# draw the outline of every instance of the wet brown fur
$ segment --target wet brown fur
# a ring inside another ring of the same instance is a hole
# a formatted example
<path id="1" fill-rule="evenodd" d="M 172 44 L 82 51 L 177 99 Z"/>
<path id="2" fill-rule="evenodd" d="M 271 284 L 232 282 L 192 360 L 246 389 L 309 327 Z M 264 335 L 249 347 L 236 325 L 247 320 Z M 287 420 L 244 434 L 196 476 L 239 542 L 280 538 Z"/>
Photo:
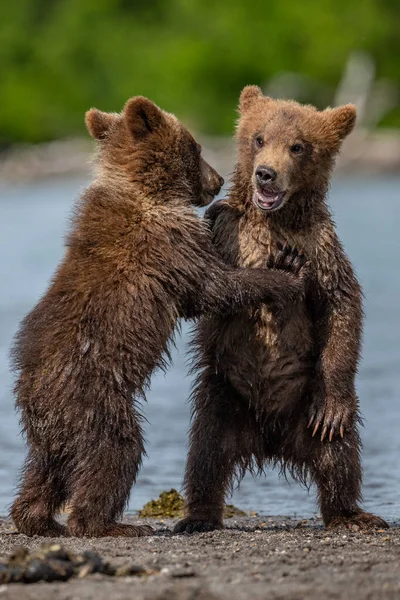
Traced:
<path id="1" fill-rule="evenodd" d="M 353 129 L 356 109 L 351 105 L 319 112 L 313 107 L 264 97 L 258 87 L 250 86 L 242 91 L 237 132 L 238 158 L 229 197 L 212 205 L 208 212 L 212 225 L 214 245 L 227 265 L 259 268 L 266 253 L 274 250 L 278 242 L 286 242 L 302 250 L 311 264 L 306 296 L 281 312 L 266 304 L 262 308 L 231 315 L 203 316 L 200 321 L 195 338 L 197 378 L 193 394 L 193 423 L 190 436 L 190 449 L 185 478 L 188 516 L 175 527 L 176 532 L 203 531 L 221 527 L 224 500 L 235 474 L 241 477 L 247 469 L 263 470 L 267 464 L 277 464 L 304 483 L 312 481 L 317 485 L 321 513 L 326 526 L 384 527 L 386 522 L 360 509 L 362 472 L 360 464 L 359 409 L 355 386 L 362 331 L 362 296 L 360 286 L 336 233 L 326 200 L 331 170 L 342 140 Z M 260 166 L 273 168 L 277 174 L 272 186 L 275 191 L 286 191 L 283 205 L 272 213 L 258 207 L 256 172 Z"/>
<path id="2" fill-rule="evenodd" d="M 136 402 L 143 397 L 153 370 L 167 365 L 168 345 L 178 319 L 216 311 L 230 312 L 241 306 L 257 306 L 262 301 L 275 299 L 281 305 L 295 298 L 304 288 L 301 278 L 283 271 L 260 269 L 255 271 L 229 268 L 217 256 L 212 246 L 208 228 L 197 216 L 192 205 L 207 204 L 219 191 L 223 180 L 201 157 L 199 145 L 175 117 L 162 111 L 147 99 L 137 97 L 130 100 L 121 114 L 107 114 L 92 108 L 86 115 L 87 128 L 98 143 L 97 176 L 78 202 L 64 257 L 47 292 L 23 322 L 15 342 L 12 361 L 18 374 L 15 391 L 28 444 L 28 455 L 24 466 L 19 494 L 12 507 L 11 514 L 19 531 L 27 535 L 134 536 L 149 533 L 149 528 L 118 523 L 140 466 L 144 449 L 140 414 Z M 60 508 L 67 501 L 70 509 L 67 527 L 63 527 L 54 519 Z"/>

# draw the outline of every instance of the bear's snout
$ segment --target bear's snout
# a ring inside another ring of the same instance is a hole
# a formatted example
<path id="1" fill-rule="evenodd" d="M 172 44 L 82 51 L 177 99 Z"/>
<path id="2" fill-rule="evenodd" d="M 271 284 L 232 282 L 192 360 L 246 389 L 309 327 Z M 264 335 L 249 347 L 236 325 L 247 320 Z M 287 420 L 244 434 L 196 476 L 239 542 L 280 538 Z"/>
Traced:
<path id="1" fill-rule="evenodd" d="M 266 166 L 262 165 L 257 168 L 255 173 L 257 182 L 260 187 L 264 187 L 265 185 L 269 185 L 275 181 L 277 177 L 277 172 L 273 168 Z"/>
<path id="2" fill-rule="evenodd" d="M 224 183 L 224 180 L 215 169 L 210 166 L 207 162 L 202 159 L 201 167 L 202 171 L 202 183 L 203 193 L 202 195 L 203 205 L 205 205 L 212 201 L 213 198 L 219 194 Z"/>
<path id="3" fill-rule="evenodd" d="M 224 185 L 224 179 L 220 176 L 218 174 L 218 180 L 213 180 L 215 181 L 211 182 L 212 185 L 209 191 L 215 196 L 219 194 L 223 185 Z"/>

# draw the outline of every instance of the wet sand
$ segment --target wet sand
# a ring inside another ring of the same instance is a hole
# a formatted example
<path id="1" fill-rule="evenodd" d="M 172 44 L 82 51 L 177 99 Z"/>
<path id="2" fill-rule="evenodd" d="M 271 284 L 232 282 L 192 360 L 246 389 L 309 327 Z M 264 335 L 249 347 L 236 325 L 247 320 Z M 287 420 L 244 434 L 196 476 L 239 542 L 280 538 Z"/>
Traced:
<path id="1" fill-rule="evenodd" d="M 150 576 L 113 578 L 97 574 L 63 583 L 9 584 L 0 586 L 0 599 L 65 600 L 151 600 L 179 600 L 294 599 L 392 599 L 400 597 L 400 523 L 394 523 L 391 529 L 374 533 L 363 533 L 343 530 L 335 532 L 325 530 L 319 520 L 302 521 L 280 517 L 256 517 L 227 519 L 226 530 L 196 535 L 172 536 L 168 530 L 175 521 L 140 520 L 155 527 L 155 536 L 143 538 L 57 539 L 67 548 L 75 552 L 93 550 L 114 564 L 138 564 L 153 572 Z M 19 544 L 32 549 L 49 540 L 44 538 L 31 538 L 16 534 L 9 519 L 0 519 L 0 562 Z M 127 516 L 126 521 L 137 522 L 136 518 Z"/>

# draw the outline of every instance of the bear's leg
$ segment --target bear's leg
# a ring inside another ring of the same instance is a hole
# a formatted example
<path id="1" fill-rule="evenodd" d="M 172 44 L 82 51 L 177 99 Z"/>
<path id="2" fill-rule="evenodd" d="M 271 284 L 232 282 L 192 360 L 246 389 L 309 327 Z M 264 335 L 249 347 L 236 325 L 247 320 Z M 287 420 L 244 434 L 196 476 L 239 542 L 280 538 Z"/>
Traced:
<path id="1" fill-rule="evenodd" d="M 66 528 L 54 520 L 54 516 L 66 500 L 66 493 L 60 477 L 63 469 L 54 458 L 47 458 L 37 450 L 31 450 L 28 456 L 23 469 L 23 478 L 18 498 L 14 502 L 11 509 L 11 516 L 19 532 L 29 536 L 36 535 L 50 537 L 55 537 L 66 535 Z"/>
<path id="2" fill-rule="evenodd" d="M 250 434 L 248 406 L 228 383 L 219 375 L 206 372 L 201 374 L 194 392 L 194 419 L 190 434 L 190 449 L 185 474 L 184 484 L 186 499 L 186 518 L 178 522 L 174 529 L 174 533 L 188 533 L 209 531 L 223 527 L 223 513 L 226 493 L 231 487 L 236 468 L 241 475 L 251 463 L 252 453 L 252 441 L 256 436 Z"/>
<path id="3" fill-rule="evenodd" d="M 316 440 L 322 447 L 321 457 L 314 460 L 314 475 L 317 486 L 321 512 L 325 524 L 327 528 L 345 527 L 350 528 L 356 526 L 363 530 L 388 527 L 387 523 L 379 517 L 364 511 L 358 504 L 361 498 L 362 471 L 360 461 L 360 439 L 357 431 L 354 427 L 346 432 L 343 439 L 338 437 L 331 442 Z"/>
<path id="4" fill-rule="evenodd" d="M 76 537 L 116 537 L 120 536 L 135 537 L 151 534 L 153 530 L 150 526 L 119 523 L 117 519 L 121 518 L 128 501 L 131 488 L 135 481 L 141 462 L 144 449 L 142 435 L 140 427 L 137 422 L 131 429 L 130 434 L 124 437 L 118 431 L 105 433 L 104 429 L 93 437 L 97 440 L 97 444 L 83 450 L 77 458 L 75 469 L 70 482 L 71 494 L 68 501 L 71 511 L 67 524 L 68 535 Z"/>
<path id="5" fill-rule="evenodd" d="M 318 487 L 318 496 L 322 518 L 327 528 L 345 527 L 350 528 L 357 526 L 363 530 L 388 527 L 387 523 L 379 517 L 363 511 L 359 504 L 361 496 L 362 471 L 360 461 L 360 438 L 355 424 L 346 430 L 343 438 L 337 435 L 331 442 L 325 438 L 322 442 L 319 437 L 313 437 L 304 420 L 298 428 L 294 436 L 285 443 L 286 449 L 291 447 L 294 451 L 294 463 L 298 464 L 300 468 L 305 466 Z"/>

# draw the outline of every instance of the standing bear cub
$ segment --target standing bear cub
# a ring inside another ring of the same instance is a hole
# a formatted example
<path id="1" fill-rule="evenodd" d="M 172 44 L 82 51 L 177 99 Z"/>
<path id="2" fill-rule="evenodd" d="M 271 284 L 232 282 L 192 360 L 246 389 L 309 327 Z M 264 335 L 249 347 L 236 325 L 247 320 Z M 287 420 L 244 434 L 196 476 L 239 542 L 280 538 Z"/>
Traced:
<path id="1" fill-rule="evenodd" d="M 359 411 L 355 385 L 362 330 L 361 290 L 349 261 L 336 234 L 326 200 L 331 171 L 342 140 L 352 131 L 357 113 L 352 104 L 322 111 L 290 101 L 279 101 L 264 96 L 258 87 L 250 86 L 243 89 L 240 100 L 240 117 L 237 130 L 238 157 L 229 198 L 214 204 L 209 210 L 215 247 L 228 266 L 260 267 L 267 253 L 283 242 L 302 249 L 310 264 L 306 295 L 282 310 L 268 304 L 233 315 L 223 314 L 202 316 L 195 340 L 199 372 L 194 391 L 194 418 L 190 438 L 190 450 L 185 477 L 187 516 L 175 526 L 175 532 L 206 531 L 221 527 L 225 496 L 235 475 L 242 476 L 247 469 L 261 470 L 268 464 L 277 464 L 303 482 L 310 480 L 316 482 L 322 517 L 326 526 L 387 527 L 385 521 L 360 509 L 361 485 Z"/>
<path id="2" fill-rule="evenodd" d="M 143 439 L 139 414 L 134 401 L 142 397 L 151 374 L 158 367 L 165 366 L 169 342 L 178 318 L 222 311 L 225 315 L 239 307 L 257 306 L 264 301 L 275 301 L 282 307 L 302 293 L 304 287 L 301 264 L 293 267 L 287 257 L 274 263 L 275 269 L 237 269 L 227 266 L 215 254 L 207 227 L 196 214 L 192 205 L 208 204 L 220 190 L 223 180 L 201 157 L 201 148 L 174 116 L 166 113 L 144 97 L 130 99 L 121 114 L 109 114 L 93 109 L 85 115 L 89 132 L 98 142 L 98 169 L 96 179 L 82 195 L 67 242 L 66 254 L 46 294 L 23 322 L 13 349 L 14 366 L 19 374 L 15 389 L 29 448 L 18 498 L 13 504 L 11 513 L 19 531 L 27 535 L 120 536 L 139 536 L 150 532 L 151 528 L 118 523 L 140 466 L 143 452 Z M 54 519 L 60 508 L 67 501 L 71 510 L 66 529 Z"/>

